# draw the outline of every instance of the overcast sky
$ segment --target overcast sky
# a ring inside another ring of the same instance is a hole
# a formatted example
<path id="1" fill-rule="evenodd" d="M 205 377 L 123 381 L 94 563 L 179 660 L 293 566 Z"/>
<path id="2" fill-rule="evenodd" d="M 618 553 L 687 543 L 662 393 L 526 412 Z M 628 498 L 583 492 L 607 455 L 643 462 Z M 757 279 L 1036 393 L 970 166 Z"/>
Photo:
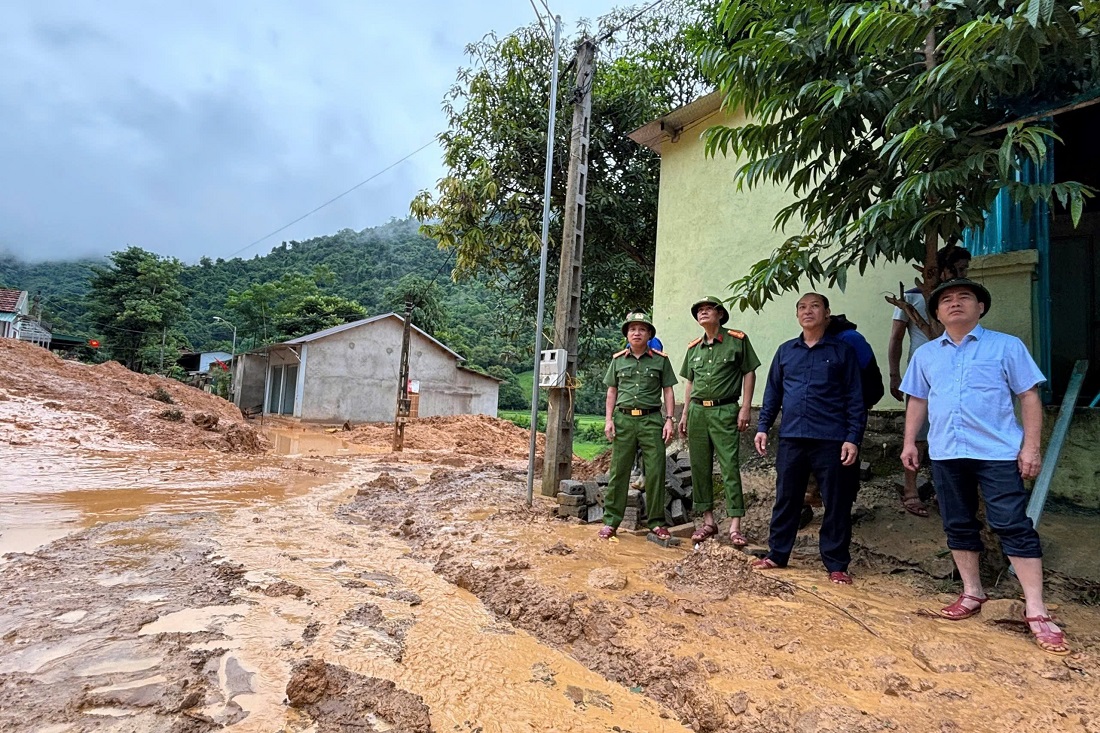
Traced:
<path id="1" fill-rule="evenodd" d="M 243 1 L 5 0 L 0 33 L 0 248 L 27 260 L 64 259 L 103 254 L 132 245 L 194 263 L 202 255 L 225 258 L 430 142 L 444 127 L 441 101 L 459 66 L 468 64 L 463 48 L 492 30 L 502 35 L 536 18 L 529 0 L 379 0 Z M 408 214 L 408 203 L 419 190 L 432 187 L 443 172 L 438 145 L 434 144 L 331 206 L 238 256 L 262 255 L 280 242 L 377 225 Z M 594 18 L 623 3 L 610 0 L 546 0 L 569 32 L 580 18 Z"/>

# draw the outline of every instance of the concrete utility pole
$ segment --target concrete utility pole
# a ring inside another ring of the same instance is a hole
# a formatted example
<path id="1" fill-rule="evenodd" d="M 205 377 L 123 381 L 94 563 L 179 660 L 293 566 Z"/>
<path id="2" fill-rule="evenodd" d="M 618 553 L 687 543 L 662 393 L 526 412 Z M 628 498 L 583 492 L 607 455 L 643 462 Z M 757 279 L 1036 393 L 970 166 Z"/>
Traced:
<path id="1" fill-rule="evenodd" d="M 531 507 L 533 499 L 533 488 L 537 442 L 539 375 L 541 361 L 542 335 L 545 307 L 545 291 L 549 238 L 551 191 L 553 171 L 554 139 L 557 113 L 556 108 L 559 74 L 559 53 L 562 22 L 560 16 L 554 16 L 553 48 L 547 129 L 547 141 L 544 180 L 544 193 L 540 256 L 539 285 L 535 339 L 531 409 L 530 438 L 527 480 L 526 504 Z"/>
<path id="2" fill-rule="evenodd" d="M 574 92 L 574 111 L 570 147 L 570 159 L 562 236 L 560 268 L 556 305 L 554 347 L 568 351 L 566 386 L 549 389 L 545 458 L 541 495 L 552 496 L 557 493 L 560 480 L 571 477 L 573 433 L 573 393 L 577 364 L 577 345 L 580 320 L 581 282 L 585 218 L 585 195 L 588 172 L 587 168 L 595 46 L 594 40 L 584 38 L 576 51 L 577 80 Z"/>
<path id="3" fill-rule="evenodd" d="M 406 312 L 404 318 L 404 323 L 400 363 L 397 405 L 395 419 L 393 445 L 393 451 L 398 452 L 403 450 L 404 429 L 411 411 L 411 401 L 409 395 L 409 357 L 411 326 L 413 306 L 412 301 L 406 301 Z"/>

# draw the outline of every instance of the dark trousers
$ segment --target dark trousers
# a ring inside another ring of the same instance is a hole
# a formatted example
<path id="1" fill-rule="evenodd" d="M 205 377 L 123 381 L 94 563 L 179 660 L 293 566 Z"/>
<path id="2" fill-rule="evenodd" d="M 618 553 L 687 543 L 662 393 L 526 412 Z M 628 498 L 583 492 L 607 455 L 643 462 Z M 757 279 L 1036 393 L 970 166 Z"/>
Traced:
<path id="1" fill-rule="evenodd" d="M 949 549 L 980 552 L 984 549 L 980 538 L 981 524 L 977 518 L 979 503 L 979 490 L 985 502 L 986 520 L 990 527 L 1000 538 L 1003 552 L 1010 557 L 1042 558 L 1042 551 L 1039 536 L 1026 512 L 1029 495 L 1023 484 L 1016 461 L 998 461 L 973 459 L 932 460 L 932 470 Z"/>
<path id="2" fill-rule="evenodd" d="M 846 571 L 850 562 L 851 512 L 854 494 L 850 473 L 846 474 L 840 458 L 842 442 L 838 441 L 780 437 L 777 456 L 777 475 L 776 498 L 771 521 L 768 557 L 781 567 L 787 565 L 793 548 L 809 477 L 812 473 L 817 481 L 825 511 L 820 531 L 819 549 L 822 560 L 828 572 Z"/>

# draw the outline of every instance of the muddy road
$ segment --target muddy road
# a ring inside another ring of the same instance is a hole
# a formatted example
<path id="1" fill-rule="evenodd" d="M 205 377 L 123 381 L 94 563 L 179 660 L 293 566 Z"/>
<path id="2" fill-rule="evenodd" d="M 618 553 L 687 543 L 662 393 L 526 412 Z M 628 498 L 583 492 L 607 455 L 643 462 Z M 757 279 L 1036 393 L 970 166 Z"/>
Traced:
<path id="1" fill-rule="evenodd" d="M 959 590 L 944 574 L 939 525 L 900 513 L 889 485 L 870 485 L 860 494 L 853 587 L 830 585 L 815 558 L 814 523 L 801 536 L 791 569 L 753 573 L 747 555 L 719 542 L 666 549 L 625 533 L 617 543 L 599 543 L 593 527 L 555 518 L 550 500 L 524 505 L 527 434 L 492 418 L 433 419 L 409 434 L 405 453 L 390 454 L 385 425 L 334 433 L 276 420 L 260 432 L 228 411 L 211 430 L 209 396 L 172 392 L 181 420 L 164 420 L 164 403 L 148 396 L 159 385 L 108 370 L 106 377 L 130 396 L 106 406 L 95 400 L 97 373 L 45 362 L 19 386 L 0 393 L 0 730 L 45 732 L 352 731 L 619 731 L 647 732 L 1100 731 L 1100 623 L 1083 535 L 1095 534 L 1095 517 L 1043 518 L 1052 546 L 1051 599 L 1076 653 L 1063 659 L 1039 652 L 1019 621 L 1018 585 L 1004 574 L 980 617 L 952 624 L 924 613 L 950 601 Z M 764 537 L 772 478 L 766 469 L 746 475 L 748 536 Z"/>
<path id="2" fill-rule="evenodd" d="M 950 598 L 920 576 L 861 571 L 851 589 L 825 584 L 810 556 L 780 575 L 749 572 L 746 555 L 726 546 L 663 549 L 636 536 L 599 544 L 592 528 L 553 519 L 550 504 L 523 505 L 524 464 L 451 455 L 447 466 L 425 453 L 321 456 L 346 449 L 328 437 L 306 440 L 315 457 L 251 457 L 251 473 L 240 459 L 214 453 L 182 455 L 162 463 L 143 452 L 103 458 L 89 466 L 90 480 L 63 471 L 52 492 L 37 484 L 35 511 L 48 515 L 54 505 L 75 513 L 59 538 L 5 557 L 0 569 L 0 729 L 43 731 L 370 730 L 499 731 L 1015 731 L 1100 730 L 1095 646 L 1099 637 L 1096 611 L 1077 603 L 1059 608 L 1078 653 L 1067 660 L 1041 655 L 1012 619 L 1011 601 L 971 622 L 951 624 L 918 613 Z M 70 480 L 84 489 L 60 489 Z M 6 446 L 0 458 L 17 459 Z"/>

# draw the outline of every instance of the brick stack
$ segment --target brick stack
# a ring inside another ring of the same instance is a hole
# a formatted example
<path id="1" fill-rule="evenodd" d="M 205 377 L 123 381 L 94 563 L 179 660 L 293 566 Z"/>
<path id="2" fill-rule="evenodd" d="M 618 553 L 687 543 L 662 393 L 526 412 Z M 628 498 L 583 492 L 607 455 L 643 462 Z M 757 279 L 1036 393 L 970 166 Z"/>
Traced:
<path id="1" fill-rule="evenodd" d="M 603 502 L 609 478 L 608 474 L 602 474 L 590 481 L 561 480 L 557 497 L 557 516 L 577 518 L 586 523 L 601 523 L 604 515 Z M 683 525 L 691 520 L 691 501 L 692 491 L 690 465 L 687 450 L 670 453 L 666 462 L 666 504 L 664 522 L 667 526 Z M 623 521 L 619 528 L 626 531 L 644 528 L 646 524 L 644 484 L 641 475 L 632 474 Z"/>

